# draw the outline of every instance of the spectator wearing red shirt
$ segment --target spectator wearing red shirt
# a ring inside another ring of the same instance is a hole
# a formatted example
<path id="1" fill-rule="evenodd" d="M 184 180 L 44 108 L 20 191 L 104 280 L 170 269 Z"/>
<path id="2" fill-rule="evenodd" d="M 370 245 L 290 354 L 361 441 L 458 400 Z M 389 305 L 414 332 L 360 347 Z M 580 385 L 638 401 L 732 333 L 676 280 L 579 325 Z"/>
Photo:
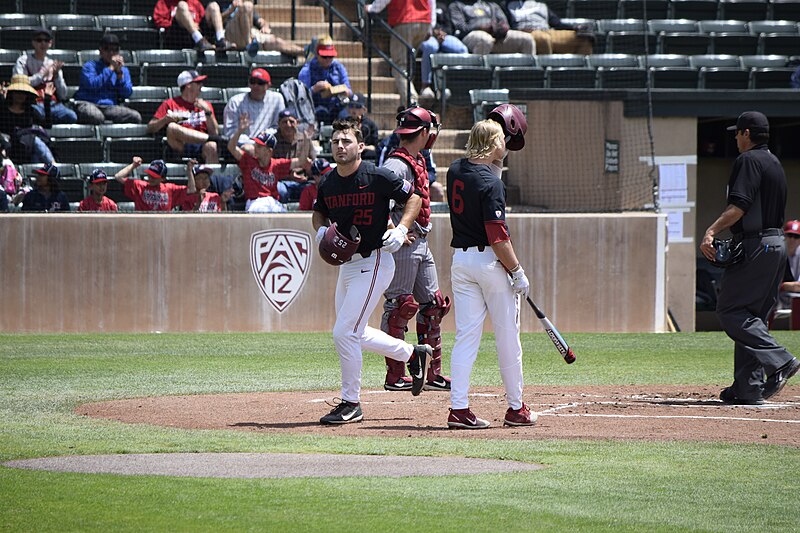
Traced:
<path id="1" fill-rule="evenodd" d="M 136 211 L 150 212 L 155 211 L 168 212 L 177 206 L 183 205 L 187 192 L 187 187 L 165 182 L 167 171 L 166 163 L 162 160 L 154 160 L 144 172 L 150 177 L 147 181 L 127 177 L 143 163 L 141 157 L 134 156 L 131 164 L 120 170 L 114 177 L 119 182 L 123 185 L 123 193 L 134 202 Z"/>
<path id="2" fill-rule="evenodd" d="M 324 180 L 328 174 L 333 168 L 327 160 L 320 158 L 314 160 L 311 167 L 310 174 L 309 185 L 303 189 L 300 196 L 299 205 L 299 210 L 304 211 L 309 211 L 313 210 L 313 205 L 316 200 L 318 187 Z"/>
<path id="3" fill-rule="evenodd" d="M 273 158 L 273 150 L 277 142 L 276 137 L 269 132 L 261 132 L 252 139 L 254 143 L 254 156 L 250 155 L 236 145 L 240 135 L 250 127 L 249 118 L 246 114 L 239 119 L 239 127 L 228 143 L 228 149 L 237 161 L 242 174 L 243 186 L 247 212 L 283 212 L 287 209 L 280 203 L 277 181 L 288 178 L 292 169 L 301 166 L 308 172 L 311 164 L 310 160 L 300 163 L 297 159 Z"/>
<path id="4" fill-rule="evenodd" d="M 147 129 L 150 134 L 166 129 L 167 144 L 177 153 L 192 158 L 201 157 L 207 163 L 218 163 L 219 159 L 217 145 L 219 127 L 212 105 L 199 97 L 206 75 L 201 75 L 195 70 L 187 70 L 180 73 L 177 79 L 177 84 L 181 92 L 180 96 L 168 99 L 161 104 L 148 124 Z"/>
<path id="5" fill-rule="evenodd" d="M 90 193 L 85 199 L 80 202 L 78 211 L 83 212 L 99 211 L 110 212 L 117 212 L 118 208 L 117 204 L 105 195 L 107 191 L 108 179 L 106 172 L 98 168 L 93 170 L 88 179 Z"/>
<path id="6" fill-rule="evenodd" d="M 190 160 L 187 164 L 187 195 L 181 207 L 181 211 L 204 212 L 221 212 L 227 210 L 227 203 L 233 193 L 232 189 L 225 191 L 222 195 L 208 191 L 211 185 L 211 178 L 213 171 L 210 167 L 203 165 L 196 166 L 197 160 Z"/>
<path id="7" fill-rule="evenodd" d="M 200 30 L 200 25 L 204 19 L 212 27 L 217 39 L 218 48 L 225 48 L 224 31 L 221 19 L 217 16 L 206 16 L 206 11 L 202 3 L 198 0 L 158 0 L 155 5 L 153 15 L 153 20 L 156 27 L 165 29 L 165 47 L 178 49 L 186 47 L 189 42 L 193 43 L 193 47 L 200 52 L 215 49 L 213 45 L 206 40 Z M 187 40 L 187 32 L 191 38 L 191 41 Z"/>

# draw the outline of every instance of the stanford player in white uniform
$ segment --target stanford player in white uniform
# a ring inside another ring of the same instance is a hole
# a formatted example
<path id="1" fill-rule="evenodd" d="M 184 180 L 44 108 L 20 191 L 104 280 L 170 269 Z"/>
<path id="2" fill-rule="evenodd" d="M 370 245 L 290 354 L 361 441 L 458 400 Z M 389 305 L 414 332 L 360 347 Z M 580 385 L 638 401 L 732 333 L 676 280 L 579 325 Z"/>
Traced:
<path id="1" fill-rule="evenodd" d="M 417 396 L 422 389 L 433 349 L 427 345 L 412 345 L 367 325 L 367 321 L 393 278 L 395 267 L 392 254 L 400 248 L 420 209 L 421 201 L 411 184 L 387 170 L 362 161 L 361 156 L 365 146 L 357 119 L 334 121 L 331 145 L 337 167 L 319 187 L 312 217 L 318 244 L 324 239 L 328 226 L 334 222 L 342 235 L 353 235 L 351 228 L 355 227 L 361 237 L 358 247 L 351 259 L 340 266 L 335 296 L 336 320 L 333 330 L 333 338 L 340 360 L 342 378 L 341 403 L 319 420 L 323 424 L 341 424 L 361 421 L 363 417 L 360 401 L 362 348 L 407 363 L 414 382 L 413 394 Z M 406 204 L 399 225 L 387 230 L 390 200 Z"/>
<path id="2" fill-rule="evenodd" d="M 480 429 L 489 427 L 489 422 L 475 416 L 469 408 L 468 396 L 470 376 L 478 352 L 484 321 L 488 312 L 494 328 L 499 366 L 509 406 L 504 417 L 504 424 L 517 426 L 534 424 L 536 417 L 523 402 L 522 350 L 519 335 L 519 296 L 528 296 L 529 283 L 516 256 L 505 220 L 505 188 L 500 178 L 503 160 L 507 154 L 507 147 L 518 149 L 524 145 L 524 135 L 527 125 L 521 112 L 514 106 L 502 107 L 498 114 L 474 125 L 470 133 L 465 157 L 454 162 L 447 172 L 447 192 L 453 236 L 451 245 L 454 249 L 451 271 L 455 315 L 456 335 L 451 358 L 451 406 L 448 422 L 449 428 Z"/>

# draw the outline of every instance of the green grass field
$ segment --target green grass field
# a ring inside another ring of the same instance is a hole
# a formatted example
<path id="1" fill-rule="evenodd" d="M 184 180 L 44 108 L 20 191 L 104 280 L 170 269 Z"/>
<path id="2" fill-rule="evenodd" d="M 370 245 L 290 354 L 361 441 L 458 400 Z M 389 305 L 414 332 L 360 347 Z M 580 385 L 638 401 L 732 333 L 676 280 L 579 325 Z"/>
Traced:
<path id="1" fill-rule="evenodd" d="M 0 531 L 574 531 L 800 531 L 800 449 L 774 446 L 676 442 L 630 442 L 558 440 L 396 439 L 272 435 L 266 432 L 182 430 L 85 419 L 71 412 L 83 402 L 141 396 L 226 392 L 339 389 L 339 369 L 329 333 L 241 335 L 0 335 L 0 460 L 74 454 L 172 452 L 313 452 L 485 457 L 543 463 L 548 468 L 535 472 L 448 477 L 287 479 L 239 480 L 49 473 L 0 467 Z M 542 333 L 523 335 L 526 385 L 680 384 L 725 385 L 731 382 L 732 344 L 722 333 L 660 334 L 570 334 L 568 338 L 579 358 L 575 365 L 566 366 Z M 492 335 L 485 335 L 473 377 L 473 385 L 501 385 Z M 364 382 L 377 387 L 383 380 L 383 358 L 365 355 Z M 775 332 L 779 340 L 795 353 L 800 353 L 800 332 Z M 445 366 L 453 338 L 445 335 Z"/>

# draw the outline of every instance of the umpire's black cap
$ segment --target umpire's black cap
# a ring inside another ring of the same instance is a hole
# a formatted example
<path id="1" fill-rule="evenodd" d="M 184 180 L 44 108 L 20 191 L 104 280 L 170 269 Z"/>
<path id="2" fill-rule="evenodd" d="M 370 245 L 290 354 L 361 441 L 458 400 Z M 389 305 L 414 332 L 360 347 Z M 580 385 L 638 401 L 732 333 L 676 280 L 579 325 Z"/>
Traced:
<path id="1" fill-rule="evenodd" d="M 727 130 L 732 132 L 748 130 L 752 133 L 769 133 L 769 123 L 767 117 L 763 114 L 757 111 L 747 111 L 738 116 L 736 125 L 728 127 Z"/>

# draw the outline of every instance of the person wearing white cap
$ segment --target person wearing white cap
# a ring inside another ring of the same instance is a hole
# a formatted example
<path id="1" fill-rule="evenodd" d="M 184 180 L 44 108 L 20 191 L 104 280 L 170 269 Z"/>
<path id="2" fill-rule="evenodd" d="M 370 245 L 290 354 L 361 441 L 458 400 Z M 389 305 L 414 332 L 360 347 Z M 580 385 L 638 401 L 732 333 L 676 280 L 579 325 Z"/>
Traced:
<path id="1" fill-rule="evenodd" d="M 218 154 L 219 126 L 213 108 L 209 103 L 199 97 L 203 83 L 207 76 L 201 75 L 195 70 L 185 70 L 178 75 L 177 84 L 181 92 L 180 96 L 164 100 L 146 127 L 150 133 L 166 130 L 167 144 L 179 155 L 194 158 L 201 158 L 207 163 L 216 163 L 220 160 Z"/>

